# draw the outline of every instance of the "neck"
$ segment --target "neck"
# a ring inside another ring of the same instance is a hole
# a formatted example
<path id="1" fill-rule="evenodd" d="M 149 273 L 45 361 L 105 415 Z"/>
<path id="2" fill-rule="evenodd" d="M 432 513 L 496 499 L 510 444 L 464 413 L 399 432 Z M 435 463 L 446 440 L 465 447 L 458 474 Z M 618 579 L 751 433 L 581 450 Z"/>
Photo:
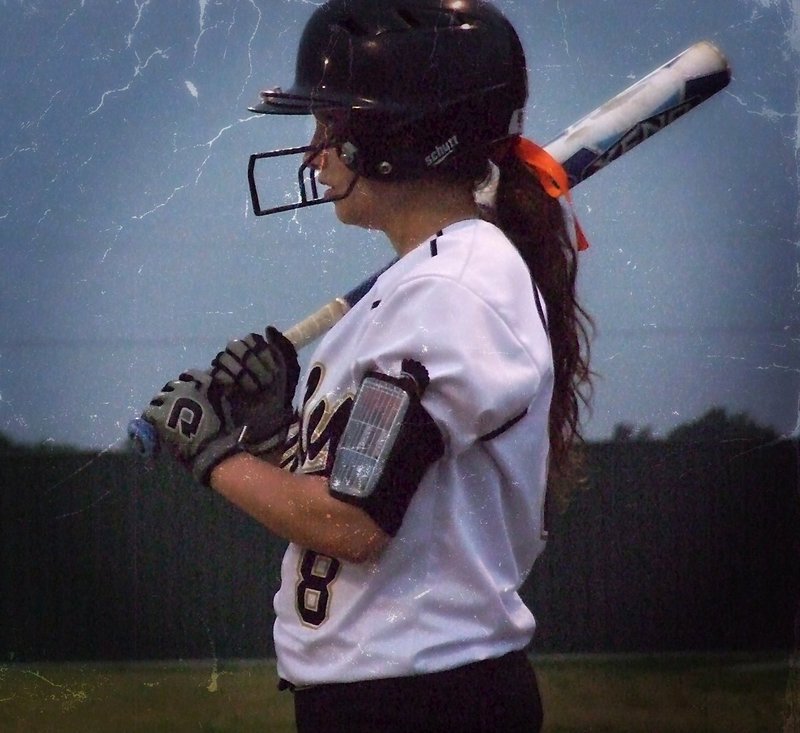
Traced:
<path id="1" fill-rule="evenodd" d="M 478 209 L 473 197 L 472 192 L 461 187 L 437 182 L 426 182 L 414 181 L 396 188 L 396 195 L 387 198 L 387 214 L 381 228 L 390 240 L 400 258 L 447 226 L 456 222 L 478 217 Z"/>

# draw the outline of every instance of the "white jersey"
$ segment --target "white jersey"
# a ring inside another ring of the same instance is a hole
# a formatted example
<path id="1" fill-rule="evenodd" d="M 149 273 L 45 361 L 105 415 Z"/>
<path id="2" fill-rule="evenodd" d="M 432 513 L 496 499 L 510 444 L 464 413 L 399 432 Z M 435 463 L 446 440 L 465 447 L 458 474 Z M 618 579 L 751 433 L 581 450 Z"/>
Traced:
<path id="1" fill-rule="evenodd" d="M 356 392 L 366 372 L 374 370 L 397 376 L 404 358 L 416 359 L 426 367 L 431 381 L 421 401 L 443 434 L 445 453 L 426 472 L 398 530 L 377 561 L 351 565 L 291 544 L 282 563 L 282 584 L 275 598 L 276 622 L 274 635 L 280 676 L 298 686 L 411 675 L 444 670 L 523 648 L 531 639 L 536 622 L 517 592 L 544 546 L 543 514 L 548 455 L 548 413 L 552 394 L 553 370 L 550 346 L 528 271 L 517 251 L 498 228 L 479 219 L 456 223 L 407 254 L 382 275 L 371 290 L 321 341 L 312 358 L 301 397 L 299 431 L 292 431 L 293 453 L 287 453 L 287 467 L 302 472 L 328 473 Z"/>

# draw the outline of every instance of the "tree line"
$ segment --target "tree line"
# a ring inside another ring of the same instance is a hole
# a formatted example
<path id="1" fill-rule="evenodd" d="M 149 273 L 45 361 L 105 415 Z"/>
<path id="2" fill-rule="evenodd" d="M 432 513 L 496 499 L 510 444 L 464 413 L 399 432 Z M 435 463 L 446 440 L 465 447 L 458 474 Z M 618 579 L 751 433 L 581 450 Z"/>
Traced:
<path id="1" fill-rule="evenodd" d="M 654 651 L 787 649 L 798 643 L 794 631 L 800 597 L 800 505 L 797 440 L 782 438 L 744 416 L 715 410 L 657 440 L 644 431 L 620 425 L 612 440 L 585 446 L 586 478 L 554 521 L 547 547 L 521 592 L 537 618 L 534 652 Z M 272 597 L 278 586 L 280 560 L 286 545 L 215 494 L 195 484 L 185 472 L 164 458 L 149 468 L 126 451 L 82 452 L 59 446 L 20 446 L 5 438 L 0 443 L 0 660 L 46 660 L 271 657 Z"/>
<path id="2" fill-rule="evenodd" d="M 697 419 L 683 423 L 667 432 L 663 437 L 656 437 L 651 426 L 640 427 L 630 422 L 617 423 L 613 429 L 608 441 L 599 441 L 617 443 L 633 441 L 640 442 L 675 442 L 720 443 L 734 441 L 747 441 L 763 444 L 767 444 L 782 438 L 779 433 L 772 428 L 759 423 L 745 413 L 729 413 L 724 407 L 713 407 Z M 32 452 L 52 453 L 82 451 L 72 445 L 44 441 L 34 444 L 22 443 L 14 440 L 0 431 L 0 455 L 13 453 Z"/>

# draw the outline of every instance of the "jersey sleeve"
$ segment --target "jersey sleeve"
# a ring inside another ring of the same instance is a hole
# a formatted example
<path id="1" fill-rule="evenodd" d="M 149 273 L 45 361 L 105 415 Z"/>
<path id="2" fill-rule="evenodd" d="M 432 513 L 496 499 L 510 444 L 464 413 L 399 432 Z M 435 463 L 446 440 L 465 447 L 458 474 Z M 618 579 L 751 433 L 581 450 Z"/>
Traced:
<path id="1" fill-rule="evenodd" d="M 452 454 L 459 453 L 481 438 L 487 438 L 523 415 L 552 371 L 549 343 L 535 304 L 532 285 L 526 273 L 527 289 L 492 300 L 455 279 L 434 275 L 418 276 L 403 282 L 375 308 L 359 351 L 362 355 L 361 370 L 376 369 L 388 374 L 398 374 L 403 360 L 409 358 L 419 361 L 428 371 L 430 384 L 422 402 L 444 435 L 445 449 Z"/>

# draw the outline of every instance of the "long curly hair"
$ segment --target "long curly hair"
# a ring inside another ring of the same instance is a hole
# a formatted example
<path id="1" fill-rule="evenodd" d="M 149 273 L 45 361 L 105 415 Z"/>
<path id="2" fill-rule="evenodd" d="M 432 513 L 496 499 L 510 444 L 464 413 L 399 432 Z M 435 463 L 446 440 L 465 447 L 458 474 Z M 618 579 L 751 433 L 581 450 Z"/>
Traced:
<path id="1" fill-rule="evenodd" d="M 538 180 L 517 156 L 506 147 L 495 153 L 494 160 L 500 170 L 495 206 L 492 218 L 518 249 L 545 301 L 554 366 L 554 389 L 549 416 L 549 435 L 551 455 L 549 499 L 556 501 L 558 507 L 563 508 L 575 484 L 580 481 L 581 459 L 577 447 L 584 442 L 581 426 L 581 406 L 588 407 L 591 398 L 593 373 L 590 367 L 590 342 L 594 327 L 592 319 L 579 303 L 576 292 L 578 253 L 570 241 L 559 202 L 547 194 Z"/>
<path id="2" fill-rule="evenodd" d="M 565 508 L 573 490 L 582 480 L 582 451 L 581 407 L 590 407 L 593 373 L 590 367 L 590 344 L 595 325 L 578 300 L 576 290 L 579 257 L 567 232 L 560 203 L 546 192 L 537 178 L 514 152 L 512 139 L 507 139 L 489 149 L 478 147 L 459 157 L 449 169 L 438 172 L 439 177 L 473 187 L 477 181 L 485 180 L 487 157 L 500 169 L 493 208 L 482 208 L 482 215 L 501 229 L 519 251 L 545 301 L 554 367 L 554 387 L 549 416 L 550 468 L 547 497 L 548 512 Z"/>

